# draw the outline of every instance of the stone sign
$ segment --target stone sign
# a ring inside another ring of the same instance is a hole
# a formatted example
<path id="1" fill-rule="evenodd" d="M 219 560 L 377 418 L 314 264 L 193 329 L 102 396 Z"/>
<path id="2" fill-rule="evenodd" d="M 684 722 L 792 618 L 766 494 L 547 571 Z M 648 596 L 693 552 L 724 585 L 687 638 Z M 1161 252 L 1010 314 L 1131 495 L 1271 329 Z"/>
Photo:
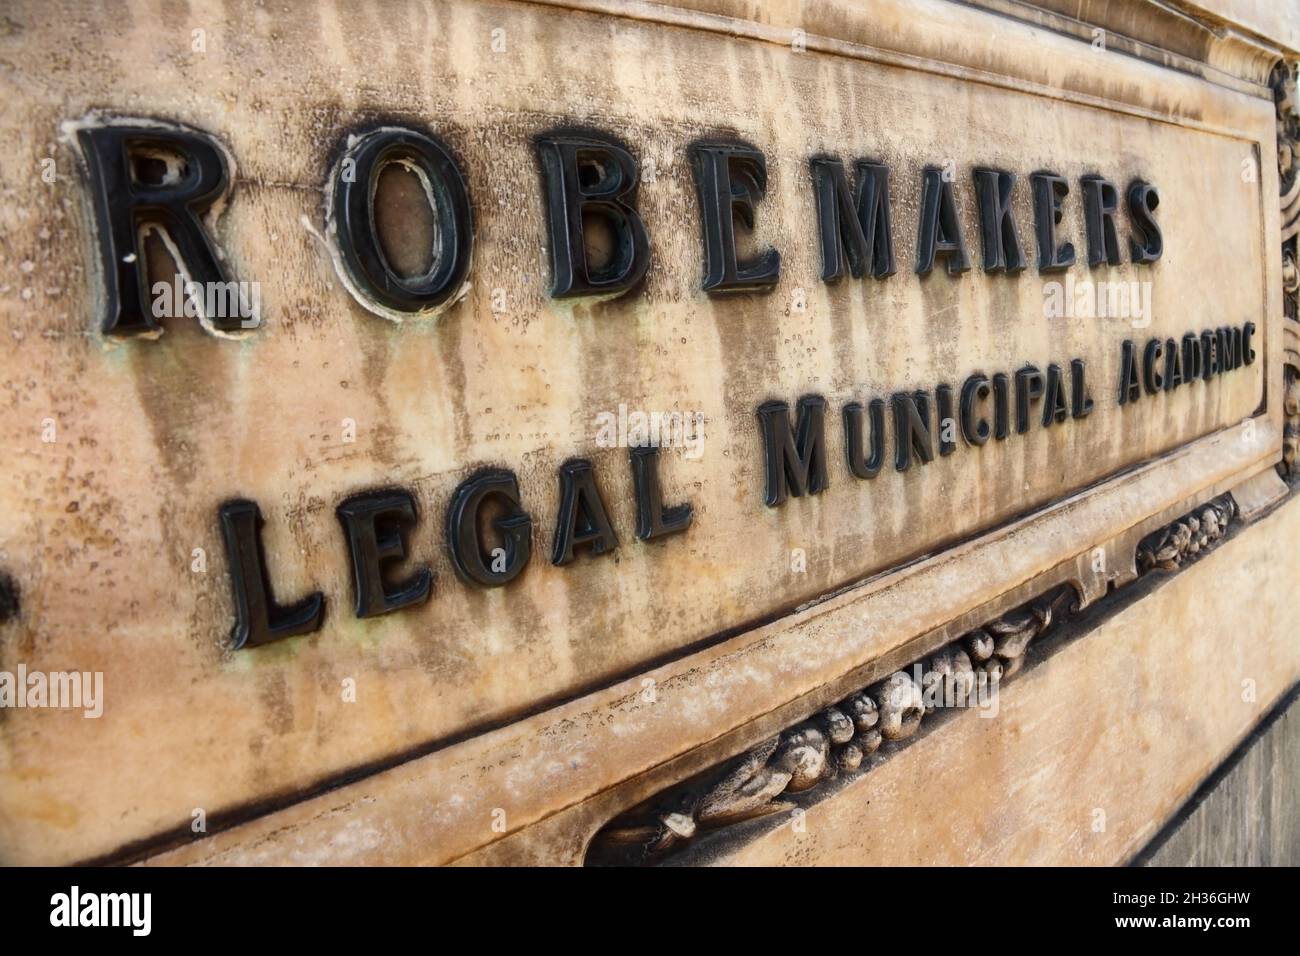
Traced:
<path id="1" fill-rule="evenodd" d="M 804 806 L 787 798 L 868 768 L 934 710 L 921 691 L 996 683 L 1020 670 L 1029 640 L 1149 571 L 1172 570 L 1277 505 L 1289 383 L 1279 167 L 1273 65 L 1296 48 L 1295 30 L 1219 9 L 1180 20 L 1153 2 L 1125 29 L 1041 4 L 1022 18 L 994 16 L 1010 3 L 883 0 L 869 4 L 619 4 L 451 2 L 192 7 L 184 23 L 91 10 L 49 19 L 20 3 L 2 34 L 5 318 L 0 673 L 0 861 L 659 862 L 705 832 Z M 1296 647 L 1260 642 L 1264 706 L 1300 674 Z M 1133 848 L 1133 828 L 1080 853 L 1111 863 Z M 1196 783 L 1174 751 L 1154 758 L 1174 792 Z M 1217 754 L 1244 733 L 1246 714 L 1204 746 Z M 72 671 L 85 707 L 59 706 Z"/>

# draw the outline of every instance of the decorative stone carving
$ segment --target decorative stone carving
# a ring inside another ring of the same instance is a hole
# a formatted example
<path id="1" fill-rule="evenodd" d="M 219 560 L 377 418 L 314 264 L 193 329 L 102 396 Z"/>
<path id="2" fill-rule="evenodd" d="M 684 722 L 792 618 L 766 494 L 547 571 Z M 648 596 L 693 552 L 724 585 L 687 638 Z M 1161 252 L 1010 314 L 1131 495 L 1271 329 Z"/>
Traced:
<path id="1" fill-rule="evenodd" d="M 719 772 L 702 775 L 628 811 L 597 834 L 588 858 L 590 863 L 651 863 L 690 842 L 698 833 L 796 809 L 800 804 L 782 797 L 807 793 L 842 775 L 869 771 L 868 758 L 884 746 L 903 747 L 940 705 L 968 706 L 986 692 L 998 693 L 1002 682 L 1022 671 L 1030 643 L 1050 628 L 1062 611 L 1077 611 L 1075 589 L 1066 584 L 963 635 L 928 656 L 751 748 Z M 1156 569 L 1174 571 L 1222 539 L 1238 512 L 1232 496 L 1225 493 L 1143 539 L 1135 551 L 1139 576 Z"/>
<path id="2" fill-rule="evenodd" d="M 1300 229 L 1300 96 L 1297 92 L 1297 64 L 1283 61 L 1275 67 L 1272 83 L 1277 111 L 1277 135 L 1283 257 L 1284 304 L 1286 317 L 1297 320 L 1297 292 L 1300 288 L 1300 272 L 1297 268 L 1297 254 L 1296 237 Z"/>
<path id="3" fill-rule="evenodd" d="M 1285 363 L 1283 367 L 1284 379 L 1283 405 L 1284 409 L 1283 450 L 1283 460 L 1279 468 L 1284 477 L 1293 475 L 1296 471 L 1295 462 L 1297 451 L 1300 447 L 1300 363 L 1300 353 L 1296 349 L 1300 344 L 1294 330 L 1287 328 L 1285 339 L 1288 346 L 1284 351 Z"/>
<path id="4" fill-rule="evenodd" d="M 634 808 L 600 832 L 592 850 L 594 862 L 651 862 L 690 841 L 697 833 L 795 809 L 799 805 L 780 797 L 807 792 L 843 774 L 862 770 L 866 759 L 888 742 L 897 746 L 917 733 L 925 716 L 935 711 L 937 702 L 974 703 L 976 691 L 996 693 L 1001 681 L 1020 670 L 1030 641 L 1052 624 L 1054 608 L 1075 598 L 1073 588 L 1066 586 L 966 634 L 929 656 L 766 740 L 735 759 L 727 769 Z"/>
<path id="5" fill-rule="evenodd" d="M 1137 559 L 1139 571 L 1144 573 L 1152 569 L 1175 570 L 1183 563 L 1222 537 L 1236 512 L 1236 505 L 1230 495 L 1224 495 L 1213 500 L 1203 507 L 1144 539 L 1138 546 Z"/>
<path id="6" fill-rule="evenodd" d="M 1271 80 L 1277 111 L 1277 137 L 1281 222 L 1283 299 L 1284 322 L 1284 422 L 1282 475 L 1294 475 L 1297 451 L 1300 447 L 1300 350 L 1297 345 L 1300 328 L 1300 252 L 1297 248 L 1297 234 L 1300 230 L 1300 96 L 1297 92 L 1297 64 L 1281 61 L 1274 68 Z"/>
<path id="7" fill-rule="evenodd" d="M 880 731 L 885 740 L 900 740 L 910 736 L 918 730 L 925 711 L 924 701 L 920 688 L 904 671 L 899 671 L 867 692 L 878 704 L 880 715 Z"/>

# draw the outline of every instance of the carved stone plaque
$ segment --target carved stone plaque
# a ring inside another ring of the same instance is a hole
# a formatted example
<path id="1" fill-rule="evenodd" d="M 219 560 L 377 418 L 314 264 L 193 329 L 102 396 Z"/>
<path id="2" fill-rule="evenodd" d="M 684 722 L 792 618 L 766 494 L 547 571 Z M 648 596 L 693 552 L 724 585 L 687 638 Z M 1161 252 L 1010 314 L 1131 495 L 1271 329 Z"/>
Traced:
<path id="1" fill-rule="evenodd" d="M 102 716 L 51 707 L 1 711 L 0 860 L 20 863 L 132 858 L 192 840 L 196 807 L 220 830 L 415 758 L 435 759 L 412 831 L 439 834 L 418 858 L 450 861 L 494 839 L 489 811 L 508 807 L 506 833 L 744 727 L 891 653 L 940 626 L 955 640 L 991 601 L 1027 608 L 1045 574 L 1087 603 L 1135 575 L 1133 542 L 1279 460 L 1284 422 L 1275 104 L 1261 78 L 1218 81 L 1017 21 L 951 2 L 817 4 L 747 20 L 732 4 L 448 3 L 296 4 L 283 16 L 253 4 L 193 5 L 178 23 L 89 9 L 61 18 L 20 2 L 0 33 L 0 159 L 9 174 L 1 213 L 5 480 L 0 486 L 0 565 L 11 606 L 0 641 L 0 671 L 103 673 Z M 373 826 L 322 837 L 320 860 L 390 847 Z M 571 710 L 544 735 L 535 720 L 603 692 L 614 711 Z"/>

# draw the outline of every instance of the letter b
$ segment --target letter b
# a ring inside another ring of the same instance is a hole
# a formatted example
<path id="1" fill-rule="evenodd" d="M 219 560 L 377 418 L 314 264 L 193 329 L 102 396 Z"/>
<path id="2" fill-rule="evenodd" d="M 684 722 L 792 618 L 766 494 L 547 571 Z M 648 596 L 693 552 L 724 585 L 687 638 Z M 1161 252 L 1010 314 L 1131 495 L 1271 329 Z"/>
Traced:
<path id="1" fill-rule="evenodd" d="M 553 279 L 551 293 L 554 298 L 621 294 L 639 283 L 648 268 L 650 253 L 649 237 L 633 203 L 638 179 L 637 164 L 628 151 L 617 144 L 586 137 L 553 135 L 537 139 L 546 197 Z M 586 217 L 599 216 L 612 233 L 607 261 L 594 266 L 590 259 Z"/>

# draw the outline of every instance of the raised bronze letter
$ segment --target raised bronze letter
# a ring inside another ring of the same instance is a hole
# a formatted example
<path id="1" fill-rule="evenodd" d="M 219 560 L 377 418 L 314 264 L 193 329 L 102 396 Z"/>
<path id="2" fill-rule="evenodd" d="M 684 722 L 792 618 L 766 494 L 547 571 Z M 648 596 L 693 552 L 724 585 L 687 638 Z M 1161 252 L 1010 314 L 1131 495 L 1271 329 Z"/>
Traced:
<path id="1" fill-rule="evenodd" d="M 226 275 L 200 217 L 228 193 L 229 173 L 224 155 L 211 137 L 190 128 L 159 125 L 112 125 L 80 129 L 77 135 L 88 166 L 102 275 L 105 286 L 100 326 L 104 334 L 124 336 L 161 330 L 149 300 L 146 258 L 141 238 L 143 226 L 152 225 L 164 231 L 179 261 L 175 265 L 191 281 L 210 288 L 212 283 L 227 283 Z M 147 182 L 139 176 L 137 163 L 159 154 L 178 156 L 178 178 Z M 242 315 L 206 316 L 216 330 L 231 331 L 245 327 Z"/>
<path id="2" fill-rule="evenodd" d="M 635 286 L 645 274 L 650 260 L 650 240 L 634 203 L 638 178 L 637 164 L 629 152 L 617 143 L 587 136 L 554 134 L 538 137 L 537 146 L 542 166 L 548 218 L 552 272 L 552 296 L 556 298 L 619 294 Z M 583 220 L 585 215 L 601 215 L 614 235 L 609 261 L 594 269 L 589 261 Z"/>
<path id="3" fill-rule="evenodd" d="M 258 506 L 252 501 L 240 499 L 223 503 L 218 510 L 227 559 L 229 563 L 236 616 L 230 649 L 237 650 L 246 646 L 260 646 L 283 638 L 316 631 L 323 619 L 324 595 L 315 591 L 289 607 L 281 607 L 275 603 L 266 568 L 260 532 L 263 521 Z"/>
<path id="4" fill-rule="evenodd" d="M 631 449 L 630 454 L 637 505 L 637 523 L 636 536 L 644 541 L 682 532 L 689 528 L 692 520 L 692 505 L 685 503 L 670 507 L 665 507 L 658 471 L 660 448 L 652 446 L 638 446 Z"/>
<path id="5" fill-rule="evenodd" d="M 983 254 L 983 268 L 986 273 L 1006 272 L 1015 273 L 1024 269 L 1026 264 L 1012 213 L 1012 193 L 1016 178 L 1013 173 L 989 168 L 976 168 L 974 172 L 980 219 Z"/>
<path id="6" fill-rule="evenodd" d="M 1127 203 L 1135 234 L 1130 237 L 1131 258 L 1134 263 L 1149 264 L 1159 260 L 1163 251 L 1163 242 L 1161 230 L 1154 217 L 1154 210 L 1159 206 L 1159 195 L 1155 187 L 1139 180 L 1130 185 L 1127 195 Z"/>
<path id="7" fill-rule="evenodd" d="M 347 534 L 353 570 L 356 617 L 363 618 L 385 614 L 426 600 L 431 592 L 432 572 L 427 566 L 417 569 L 413 575 L 390 592 L 386 587 L 383 570 L 384 563 L 400 561 L 406 556 L 405 529 L 416 522 L 415 502 L 410 493 L 402 488 L 362 494 L 348 498 L 338 506 L 337 513 Z"/>
<path id="8" fill-rule="evenodd" d="M 735 222 L 738 216 L 748 229 L 754 229 L 754 205 L 765 195 L 767 180 L 765 158 L 759 150 L 745 144 L 700 143 L 691 147 L 690 153 L 699 199 L 705 246 L 704 291 L 717 294 L 767 291 L 779 281 L 780 252 L 770 248 L 749 263 L 738 263 L 735 236 Z"/>
<path id="9" fill-rule="evenodd" d="M 447 541 L 455 570 L 463 580 L 491 587 L 502 586 L 520 574 L 530 558 L 532 519 L 521 506 L 518 482 L 514 473 L 504 469 L 487 469 L 468 478 L 457 487 L 447 513 Z M 491 524 L 502 537 L 502 546 L 487 554 L 479 534 L 484 509 L 490 507 L 498 509 Z"/>
<path id="10" fill-rule="evenodd" d="M 914 454 L 923 465 L 934 458 L 931 432 L 929 395 L 924 391 L 919 390 L 910 394 L 904 392 L 896 393 L 890 398 L 894 413 L 896 450 L 895 466 L 897 471 L 905 473 L 909 468 Z"/>
<path id="11" fill-rule="evenodd" d="M 958 275 L 969 270 L 969 262 L 962 235 L 951 183 L 938 167 L 928 166 L 923 171 L 923 188 L 917 247 L 916 274 L 926 275 L 931 272 L 937 257 L 944 257 L 948 274 Z"/>
<path id="12" fill-rule="evenodd" d="M 1089 266 L 1097 266 L 1104 262 L 1118 266 L 1122 262 L 1120 247 L 1114 220 L 1118 205 L 1118 194 L 1114 185 L 1099 175 L 1087 175 L 1081 179 L 1084 205 Z"/>
<path id="13" fill-rule="evenodd" d="M 385 128 L 364 135 L 346 152 L 334 177 L 331 212 L 337 219 L 337 243 L 345 270 L 358 291 L 377 306 L 403 313 L 431 312 L 449 303 L 462 289 L 469 268 L 472 249 L 472 221 L 467 189 L 460 169 L 450 152 L 434 138 L 411 129 Z M 385 167 L 396 164 L 414 168 L 430 196 L 430 207 L 436 222 L 437 249 L 428 269 L 421 275 L 407 277 L 398 273 L 388 261 L 376 230 L 373 203 L 378 180 Z"/>
<path id="14" fill-rule="evenodd" d="M 1062 203 L 1069 190 L 1068 182 L 1064 177 L 1048 172 L 1036 172 L 1031 175 L 1034 203 L 1036 232 L 1039 252 L 1038 261 L 1039 272 L 1050 272 L 1063 271 L 1075 262 L 1075 252 L 1072 243 L 1065 242 L 1058 246 L 1056 229 L 1062 219 Z"/>
<path id="15" fill-rule="evenodd" d="M 846 258 L 850 274 L 857 279 L 864 276 L 869 268 L 875 278 L 880 279 L 895 274 L 895 263 L 889 209 L 889 170 L 884 164 L 862 161 L 856 163 L 856 200 L 851 192 L 842 162 L 833 157 L 814 157 L 810 163 L 817 201 L 823 264 L 821 278 L 829 283 L 843 276 Z"/>
<path id="16" fill-rule="evenodd" d="M 824 426 L 825 399 L 815 394 L 799 398 L 797 434 L 790 424 L 787 403 L 777 400 L 765 402 L 756 409 L 764 439 L 766 488 L 765 504 L 772 508 L 785 501 L 788 494 L 797 497 L 819 494 L 828 486 Z"/>
<path id="17" fill-rule="evenodd" d="M 592 555 L 599 555 L 611 552 L 617 547 L 618 543 L 594 479 L 594 471 L 591 462 L 583 459 L 571 459 L 562 465 L 559 472 L 561 498 L 551 562 L 558 566 L 573 561 L 575 547 L 590 545 Z"/>

